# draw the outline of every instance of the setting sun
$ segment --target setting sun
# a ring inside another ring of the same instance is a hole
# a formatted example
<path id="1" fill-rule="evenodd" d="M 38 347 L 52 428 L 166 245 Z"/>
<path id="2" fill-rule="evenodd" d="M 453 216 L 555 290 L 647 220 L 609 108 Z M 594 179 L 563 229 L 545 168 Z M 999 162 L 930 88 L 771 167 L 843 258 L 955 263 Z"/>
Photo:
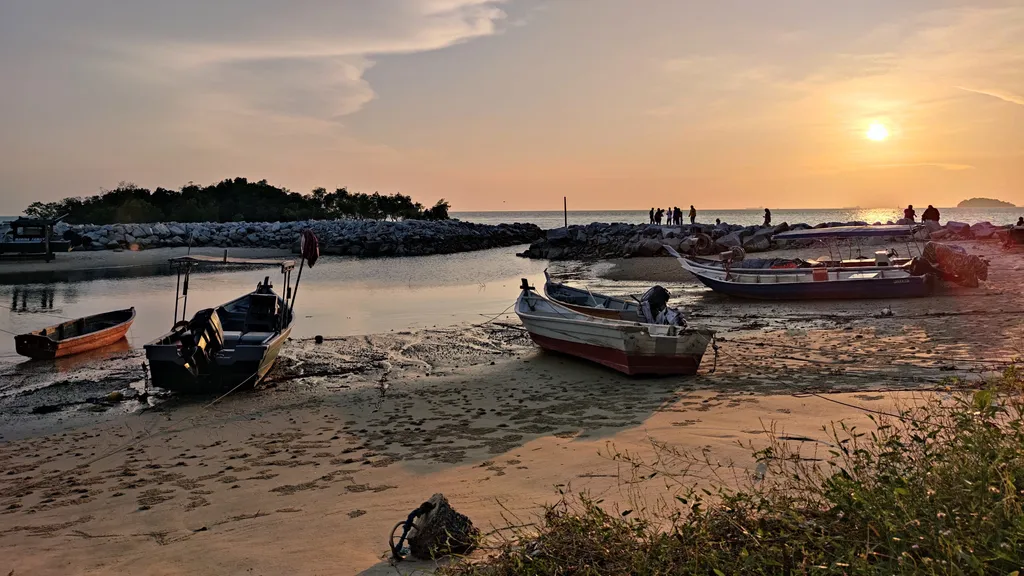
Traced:
<path id="1" fill-rule="evenodd" d="M 877 123 L 870 124 L 870 126 L 866 134 L 869 139 L 876 141 L 881 141 L 886 139 L 889 135 L 889 131 L 883 124 Z"/>

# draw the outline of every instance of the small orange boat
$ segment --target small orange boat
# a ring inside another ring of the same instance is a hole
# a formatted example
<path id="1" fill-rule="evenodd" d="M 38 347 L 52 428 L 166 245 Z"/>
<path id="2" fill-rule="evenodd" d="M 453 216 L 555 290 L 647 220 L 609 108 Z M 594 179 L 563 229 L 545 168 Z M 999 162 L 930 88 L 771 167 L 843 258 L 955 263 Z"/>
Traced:
<path id="1" fill-rule="evenodd" d="M 15 336 L 16 350 L 18 354 L 34 359 L 53 359 L 72 355 L 111 345 L 124 338 L 136 315 L 134 307 L 81 318 L 52 326 L 26 334 Z"/>

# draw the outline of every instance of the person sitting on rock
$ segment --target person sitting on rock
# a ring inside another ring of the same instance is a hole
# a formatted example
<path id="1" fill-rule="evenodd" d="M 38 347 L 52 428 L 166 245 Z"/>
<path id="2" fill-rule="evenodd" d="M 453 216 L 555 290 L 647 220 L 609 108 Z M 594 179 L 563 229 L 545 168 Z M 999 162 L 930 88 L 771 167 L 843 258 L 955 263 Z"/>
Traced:
<path id="1" fill-rule="evenodd" d="M 937 223 L 939 221 L 940 217 L 939 211 L 931 205 L 928 205 L 927 209 L 923 212 L 922 217 L 922 221 L 933 221 Z"/>
<path id="2" fill-rule="evenodd" d="M 915 220 L 916 212 L 913 207 L 913 205 L 909 205 L 904 211 L 904 218 L 910 222 L 914 222 Z"/>
<path id="3" fill-rule="evenodd" d="M 1016 226 L 1020 227 L 1024 227 L 1024 217 L 1019 217 L 1018 222 L 1017 220 Z"/>

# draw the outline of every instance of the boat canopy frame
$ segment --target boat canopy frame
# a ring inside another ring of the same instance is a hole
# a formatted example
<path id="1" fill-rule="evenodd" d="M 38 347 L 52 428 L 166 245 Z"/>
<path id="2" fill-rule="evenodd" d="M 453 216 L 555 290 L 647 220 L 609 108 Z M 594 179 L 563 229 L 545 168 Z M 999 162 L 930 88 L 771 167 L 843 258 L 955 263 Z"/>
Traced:
<path id="1" fill-rule="evenodd" d="M 869 238 L 890 237 L 903 240 L 907 250 L 907 256 L 912 258 L 911 242 L 917 247 L 918 257 L 923 254 L 916 241 L 915 233 L 923 228 L 923 224 L 901 224 L 893 225 L 841 226 L 788 231 L 773 235 L 774 240 L 815 240 L 827 246 L 830 259 L 842 259 L 842 247 L 840 243 L 845 240 L 849 249 L 849 256 L 852 260 L 855 246 L 858 256 L 863 259 L 861 239 Z M 837 253 L 833 255 L 833 247 Z"/>
<path id="2" fill-rule="evenodd" d="M 293 260 L 228 258 L 226 250 L 223 257 L 196 255 L 192 255 L 170 258 L 168 261 L 177 275 L 174 316 L 172 326 L 187 321 L 187 308 L 190 277 L 193 270 L 199 266 L 208 265 L 251 267 L 264 266 L 278 266 L 282 275 L 284 286 L 284 299 L 285 305 L 282 309 L 281 314 L 290 313 L 294 305 L 294 296 L 291 276 L 296 264 Z M 179 303 L 182 311 L 179 320 Z M 287 306 L 290 299 L 292 303 L 291 307 Z M 297 293 L 298 281 L 294 289 Z"/>

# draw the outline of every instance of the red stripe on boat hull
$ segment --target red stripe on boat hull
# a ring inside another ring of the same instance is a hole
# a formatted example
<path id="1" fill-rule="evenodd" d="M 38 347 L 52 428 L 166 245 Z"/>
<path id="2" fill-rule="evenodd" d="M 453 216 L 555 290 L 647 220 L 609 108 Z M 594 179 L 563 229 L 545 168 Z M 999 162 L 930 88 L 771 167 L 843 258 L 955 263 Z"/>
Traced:
<path id="1" fill-rule="evenodd" d="M 530 333 L 532 340 L 544 349 L 567 354 L 589 360 L 603 365 L 628 375 L 695 375 L 699 367 L 702 355 L 655 356 L 651 355 L 628 355 L 623 351 L 594 345 L 562 340 Z"/>

